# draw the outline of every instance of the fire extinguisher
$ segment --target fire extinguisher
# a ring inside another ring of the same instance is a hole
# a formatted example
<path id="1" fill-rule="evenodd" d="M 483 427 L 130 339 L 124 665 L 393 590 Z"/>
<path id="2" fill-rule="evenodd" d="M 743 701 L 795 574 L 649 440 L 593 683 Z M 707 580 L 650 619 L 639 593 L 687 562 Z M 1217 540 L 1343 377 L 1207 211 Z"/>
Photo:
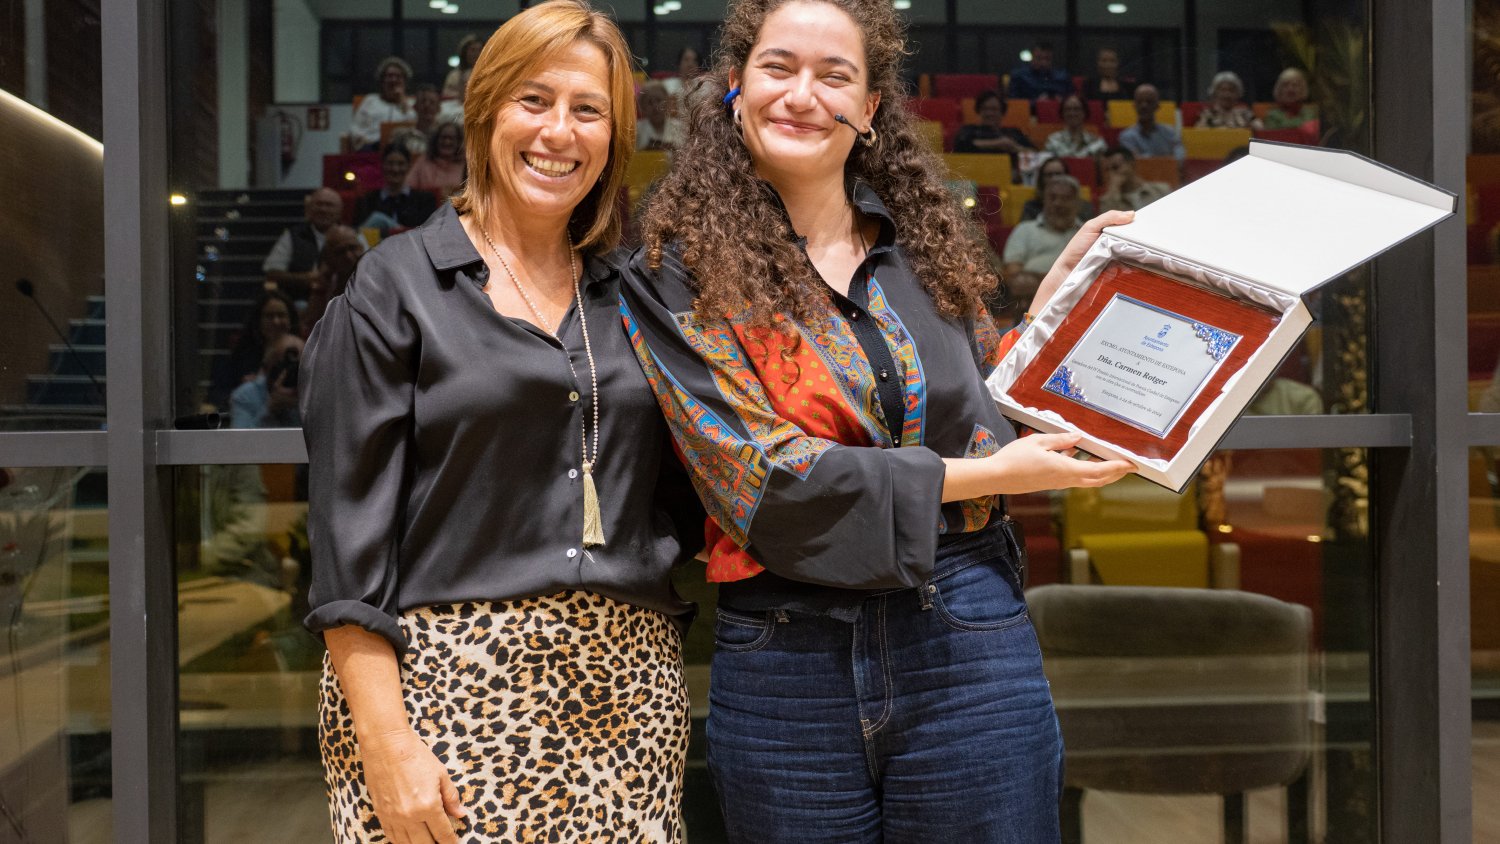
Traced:
<path id="1" fill-rule="evenodd" d="M 280 152 L 282 175 L 285 176 L 295 162 L 297 149 L 300 144 L 303 128 L 300 120 L 284 110 L 277 110 L 277 117 L 279 122 Z"/>

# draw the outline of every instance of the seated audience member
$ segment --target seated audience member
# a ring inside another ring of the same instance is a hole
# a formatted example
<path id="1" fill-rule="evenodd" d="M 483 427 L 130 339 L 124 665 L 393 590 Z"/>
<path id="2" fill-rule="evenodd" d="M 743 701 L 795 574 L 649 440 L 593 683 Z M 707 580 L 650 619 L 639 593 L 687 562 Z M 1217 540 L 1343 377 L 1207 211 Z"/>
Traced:
<path id="1" fill-rule="evenodd" d="M 1034 150 L 1035 146 L 1028 136 L 1019 129 L 1000 125 L 1004 116 L 1004 103 L 999 94 L 993 91 L 985 91 L 976 98 L 975 107 L 979 123 L 961 126 L 954 138 L 953 151 L 959 153 L 1006 153 L 1017 156 L 1023 149 Z"/>
<path id="2" fill-rule="evenodd" d="M 415 125 L 401 129 L 392 134 L 388 142 L 404 146 L 414 159 L 418 159 L 427 152 L 429 139 L 438 126 L 441 107 L 441 101 L 436 86 L 424 84 L 416 88 L 413 100 L 413 109 L 416 114 Z"/>
<path id="3" fill-rule="evenodd" d="M 665 86 L 659 82 L 650 82 L 643 87 L 639 95 L 636 146 L 636 150 L 671 150 L 680 145 L 684 136 L 682 122 L 672 115 L 672 99 Z"/>
<path id="4" fill-rule="evenodd" d="M 1119 144 L 1129 149 L 1138 157 L 1172 157 L 1181 162 L 1186 158 L 1186 152 L 1176 128 L 1160 125 L 1155 118 L 1160 104 L 1160 96 L 1154 85 L 1142 84 L 1135 90 L 1134 103 L 1138 121 L 1121 132 Z"/>
<path id="5" fill-rule="evenodd" d="M 1277 375 L 1266 383 L 1246 408 L 1246 415 L 1272 416 L 1289 415 L 1320 415 L 1324 412 L 1320 394 L 1312 386 Z"/>
<path id="6" fill-rule="evenodd" d="M 301 427 L 298 407 L 298 371 L 304 342 L 299 335 L 289 333 L 267 346 L 258 373 L 235 389 L 231 395 L 231 428 L 250 428 Z"/>
<path id="7" fill-rule="evenodd" d="M 1035 219 L 1042 213 L 1044 192 L 1047 182 L 1051 177 L 1061 175 L 1070 175 L 1062 159 L 1048 158 L 1042 162 L 1037 172 L 1036 194 L 1023 205 L 1021 220 L 1025 221 Z M 1092 206 L 1080 197 L 1077 204 L 1077 215 L 1081 221 L 1093 216 Z"/>
<path id="8" fill-rule="evenodd" d="M 219 359 L 210 381 L 208 401 L 221 409 L 228 407 L 230 395 L 245 382 L 254 378 L 259 373 L 266 349 L 281 340 L 285 335 L 298 333 L 298 316 L 292 302 L 285 294 L 275 290 L 267 290 L 257 299 L 227 356 Z"/>
<path id="9" fill-rule="evenodd" d="M 1078 181 L 1068 174 L 1049 177 L 1043 196 L 1042 214 L 1037 219 L 1021 223 L 1012 232 L 1004 247 L 1003 258 L 1006 275 L 1022 271 L 1046 274 L 1074 234 L 1081 228 L 1077 210 L 1080 187 Z"/>
<path id="10" fill-rule="evenodd" d="M 1032 47 L 1030 62 L 1013 69 L 1010 74 L 1009 97 L 1016 99 L 1059 99 L 1072 93 L 1072 81 L 1066 71 L 1053 67 L 1054 51 L 1048 42 L 1039 42 Z"/>
<path id="11" fill-rule="evenodd" d="M 302 330 L 299 335 L 304 339 L 310 336 L 313 328 L 326 310 L 328 303 L 343 292 L 358 262 L 367 248 L 360 235 L 348 226 L 338 225 L 330 228 L 315 271 L 310 280 L 306 306 L 301 315 Z"/>
<path id="12" fill-rule="evenodd" d="M 1318 114 L 1315 106 L 1307 102 L 1309 94 L 1308 82 L 1304 73 L 1296 68 L 1287 68 L 1279 75 L 1273 90 L 1274 105 L 1263 118 L 1264 127 L 1268 129 L 1302 129 L 1315 137 L 1318 133 Z"/>
<path id="13" fill-rule="evenodd" d="M 1123 210 L 1132 211 L 1140 209 L 1171 192 L 1170 186 L 1165 183 L 1142 181 L 1136 171 L 1134 154 L 1125 147 L 1113 147 L 1105 155 L 1103 163 L 1105 189 L 1099 200 L 1099 211 Z"/>
<path id="14" fill-rule="evenodd" d="M 384 234 L 395 228 L 411 228 L 421 225 L 437 208 L 434 196 L 430 192 L 410 188 L 405 182 L 411 166 L 411 157 L 404 147 L 393 144 L 387 146 L 382 155 L 383 186 L 362 196 L 356 204 L 354 219 L 361 228 L 377 228 Z"/>
<path id="15" fill-rule="evenodd" d="M 417 115 L 407 97 L 406 88 L 412 72 L 410 66 L 401 58 L 393 56 L 383 60 L 378 67 L 376 77 L 379 87 L 378 93 L 364 96 L 354 112 L 350 132 L 351 145 L 358 150 L 374 150 L 379 148 L 382 124 L 389 122 L 410 122 L 416 120 Z"/>
<path id="16" fill-rule="evenodd" d="M 1239 77 L 1231 71 L 1222 71 L 1214 76 L 1208 90 L 1209 99 L 1195 124 L 1199 128 L 1217 128 L 1250 129 L 1260 128 L 1260 123 L 1252 109 L 1243 102 L 1244 86 Z"/>
<path id="17" fill-rule="evenodd" d="M 1105 150 L 1106 145 L 1102 138 L 1090 131 L 1086 125 L 1087 111 L 1084 101 L 1076 95 L 1068 95 L 1060 105 L 1064 128 L 1050 134 L 1045 143 L 1044 150 L 1054 156 L 1061 158 L 1084 157 L 1096 157 Z"/>
<path id="18" fill-rule="evenodd" d="M 304 221 L 292 225 L 283 230 L 263 262 L 262 268 L 267 278 L 279 286 L 290 283 L 294 286 L 309 272 L 315 268 L 328 230 L 338 222 L 343 213 L 343 201 L 337 192 L 328 188 L 318 188 L 304 197 Z"/>
<path id="19" fill-rule="evenodd" d="M 680 98 L 686 84 L 702 73 L 701 62 L 701 57 L 698 51 L 693 46 L 685 46 L 679 53 L 675 75 L 660 81 L 668 94 L 675 98 Z"/>
<path id="20" fill-rule="evenodd" d="M 1120 77 L 1118 52 L 1113 48 L 1106 47 L 1099 50 L 1096 55 L 1096 73 L 1085 80 L 1082 96 L 1087 101 L 1103 101 L 1133 98 L 1135 87 L 1134 83 Z"/>
<path id="21" fill-rule="evenodd" d="M 441 94 L 443 99 L 463 102 L 468 80 L 484 46 L 485 39 L 473 33 L 464 36 L 459 42 L 456 51 L 459 58 L 459 65 L 451 70 L 445 78 Z"/>
<path id="22" fill-rule="evenodd" d="M 442 197 L 448 197 L 463 184 L 466 172 L 466 162 L 463 141 L 463 130 L 459 124 L 451 121 L 441 121 L 435 126 L 426 143 L 427 153 L 414 161 L 406 178 L 406 185 L 413 190 L 432 192 Z"/>

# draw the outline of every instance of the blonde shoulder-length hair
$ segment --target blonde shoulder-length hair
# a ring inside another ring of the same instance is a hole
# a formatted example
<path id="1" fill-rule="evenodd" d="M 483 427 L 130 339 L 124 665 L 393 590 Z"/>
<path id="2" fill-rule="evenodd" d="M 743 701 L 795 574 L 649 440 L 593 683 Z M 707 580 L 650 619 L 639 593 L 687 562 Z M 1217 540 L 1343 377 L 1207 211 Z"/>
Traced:
<path id="1" fill-rule="evenodd" d="M 472 71 L 465 97 L 464 135 L 468 177 L 464 188 L 451 199 L 458 213 L 472 215 L 481 226 L 496 212 L 494 192 L 496 179 L 491 166 L 491 142 L 501 105 L 529 78 L 565 50 L 581 41 L 599 47 L 609 67 L 610 118 L 612 134 L 610 154 L 600 180 L 573 211 L 569 226 L 576 245 L 581 249 L 606 250 L 618 242 L 624 220 L 616 201 L 635 145 L 636 126 L 634 88 L 629 48 L 614 22 L 582 0 L 549 0 L 519 13 L 500 27 L 486 43 Z"/>

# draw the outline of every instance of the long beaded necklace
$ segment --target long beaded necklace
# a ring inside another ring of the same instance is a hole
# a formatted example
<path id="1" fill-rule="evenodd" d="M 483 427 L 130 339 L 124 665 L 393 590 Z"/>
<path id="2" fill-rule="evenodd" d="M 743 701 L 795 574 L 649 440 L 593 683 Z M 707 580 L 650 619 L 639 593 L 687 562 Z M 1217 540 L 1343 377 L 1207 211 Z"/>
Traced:
<path id="1" fill-rule="evenodd" d="M 605 545 L 598 495 L 592 471 L 599 458 L 599 395 L 597 383 L 597 370 L 591 347 L 584 304 L 581 295 L 580 276 L 570 231 L 567 238 L 570 271 L 590 373 L 593 433 L 591 453 L 587 420 L 581 421 L 582 466 L 584 494 L 584 520 L 583 543 L 586 548 Z M 481 227 L 480 232 L 535 318 L 539 327 L 562 346 L 561 341 L 523 286 L 486 231 Z M 576 382 L 577 374 L 569 355 L 568 364 Z"/>

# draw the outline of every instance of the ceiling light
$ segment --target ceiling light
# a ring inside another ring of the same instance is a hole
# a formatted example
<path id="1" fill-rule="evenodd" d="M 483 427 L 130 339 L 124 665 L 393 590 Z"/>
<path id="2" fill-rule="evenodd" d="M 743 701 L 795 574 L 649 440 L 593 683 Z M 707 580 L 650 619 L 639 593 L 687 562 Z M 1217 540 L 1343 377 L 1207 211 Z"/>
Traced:
<path id="1" fill-rule="evenodd" d="M 1127 6 L 1123 3 L 1111 3 L 1106 7 L 1107 11 L 1113 14 L 1123 14 L 1127 12 Z"/>
<path id="2" fill-rule="evenodd" d="M 451 15 L 459 13 L 459 8 L 457 4 L 449 3 L 441 9 L 442 13 Z"/>
<path id="3" fill-rule="evenodd" d="M 665 0 L 667 1 L 661 4 L 670 12 L 681 10 L 682 6 L 680 0 Z"/>
<path id="4" fill-rule="evenodd" d="M 455 68 L 459 67 L 460 63 L 460 57 L 456 55 L 450 56 L 447 63 L 451 67 Z"/>
<path id="5" fill-rule="evenodd" d="M 429 7 L 433 9 L 442 9 L 448 5 L 448 0 L 430 0 Z"/>
<path id="6" fill-rule="evenodd" d="M 653 7 L 653 11 L 656 16 L 664 16 L 670 13 L 671 10 L 667 8 L 664 4 L 659 4 Z"/>
<path id="7" fill-rule="evenodd" d="M 170 195 L 169 200 L 171 205 L 176 206 L 182 206 L 187 204 L 187 199 L 184 194 L 175 193 Z"/>
<path id="8" fill-rule="evenodd" d="M 894 9 L 903 11 L 910 9 L 912 5 L 911 0 L 893 0 L 893 5 Z"/>
<path id="9" fill-rule="evenodd" d="M 1024 62 L 1030 62 L 1033 58 L 1031 50 L 1025 49 L 1019 53 L 1020 60 Z"/>

